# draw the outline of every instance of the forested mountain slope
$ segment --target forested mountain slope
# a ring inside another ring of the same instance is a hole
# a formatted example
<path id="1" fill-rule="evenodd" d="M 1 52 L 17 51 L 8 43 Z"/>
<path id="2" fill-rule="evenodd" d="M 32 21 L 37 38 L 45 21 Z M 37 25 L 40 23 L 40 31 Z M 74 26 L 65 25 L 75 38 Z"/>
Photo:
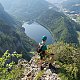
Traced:
<path id="1" fill-rule="evenodd" d="M 26 35 L 24 31 L 25 31 L 24 28 L 22 28 L 20 23 L 16 20 L 14 19 L 8 14 L 4 11 L 4 9 L 0 3 L 0 50 L 1 52 L 5 52 L 6 50 L 10 50 L 11 52 L 16 51 L 20 52 L 18 53 L 26 52 L 30 51 L 32 47 L 32 44 L 35 42 L 32 40 L 28 37 Z"/>
<path id="2" fill-rule="evenodd" d="M 51 9 L 47 11 L 39 17 L 38 16 L 37 22 L 44 26 L 46 28 L 51 32 L 53 36 L 56 41 L 62 41 L 70 43 L 70 42 L 73 43 L 78 43 L 77 35 L 76 31 L 76 27 L 80 27 L 79 25 L 76 24 L 78 23 L 76 23 L 70 19 L 68 19 L 70 18 L 66 16 L 62 13 L 55 11 L 52 9 Z"/>

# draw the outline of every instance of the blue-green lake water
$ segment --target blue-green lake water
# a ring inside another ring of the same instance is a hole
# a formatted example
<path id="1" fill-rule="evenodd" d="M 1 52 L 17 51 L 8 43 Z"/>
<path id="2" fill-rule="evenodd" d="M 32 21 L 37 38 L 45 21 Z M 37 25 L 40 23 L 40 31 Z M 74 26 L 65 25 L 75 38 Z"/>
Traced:
<path id="1" fill-rule="evenodd" d="M 47 44 L 51 44 L 53 41 L 51 33 L 45 28 L 41 25 L 35 22 L 31 24 L 28 24 L 27 22 L 25 23 L 24 23 L 22 27 L 26 28 L 25 29 L 25 31 L 26 35 L 33 39 L 37 42 L 40 42 L 42 38 L 42 36 L 46 35 L 47 37 Z"/>

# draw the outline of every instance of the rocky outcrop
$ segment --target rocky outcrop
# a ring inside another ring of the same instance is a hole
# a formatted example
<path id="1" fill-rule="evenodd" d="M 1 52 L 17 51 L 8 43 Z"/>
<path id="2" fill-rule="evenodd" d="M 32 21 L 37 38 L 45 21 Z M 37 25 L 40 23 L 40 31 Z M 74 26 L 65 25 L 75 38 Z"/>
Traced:
<path id="1" fill-rule="evenodd" d="M 27 62 L 24 60 L 23 60 L 18 63 L 25 67 L 25 68 L 23 75 L 23 79 L 22 77 L 21 80 L 61 80 L 55 72 L 51 72 L 53 71 L 49 69 L 48 66 L 48 65 L 44 68 L 45 69 L 41 71 L 40 68 L 39 63 L 38 63 L 40 59 L 39 55 L 34 55 L 36 56 L 33 56 L 31 60 L 29 61 L 31 62 Z"/>

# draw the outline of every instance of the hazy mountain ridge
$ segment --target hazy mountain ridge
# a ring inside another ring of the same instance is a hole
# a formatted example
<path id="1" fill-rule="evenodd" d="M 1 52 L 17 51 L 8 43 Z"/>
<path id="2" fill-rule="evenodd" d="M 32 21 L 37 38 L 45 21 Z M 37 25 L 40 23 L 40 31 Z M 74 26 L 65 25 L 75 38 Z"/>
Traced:
<path id="1" fill-rule="evenodd" d="M 40 15 L 46 10 L 50 7 L 53 7 L 56 11 L 57 9 L 57 8 L 51 4 L 44 0 L 34 0 L 36 1 L 30 0 L 22 0 L 24 1 L 20 0 L 14 1 L 16 0 L 12 1 L 6 0 L 8 1 L 4 0 L 8 3 L 7 4 L 11 6 L 11 8 L 8 8 L 9 7 L 5 5 L 6 4 L 1 1 L 7 11 L 14 16 L 20 20 L 27 20 L 25 21 L 29 20 L 33 20 L 39 16 Z M 10 3 L 13 5 L 8 4 Z M 14 7 L 14 5 L 15 5 L 15 6 Z M 7 7 L 7 8 L 6 8 L 6 7 Z"/>
<path id="2" fill-rule="evenodd" d="M 4 8 L 1 4 L 0 2 L 0 20 L 1 20 L 6 24 L 13 25 L 11 26 L 17 25 L 17 20 L 15 19 L 10 15 L 6 12 L 5 12 Z"/>
<path id="3" fill-rule="evenodd" d="M 1 4 L 0 2 L 0 11 L 4 11 L 4 9 L 2 5 Z"/>
<path id="4" fill-rule="evenodd" d="M 45 0 L 53 4 L 57 3 L 61 3 L 66 0 Z"/>

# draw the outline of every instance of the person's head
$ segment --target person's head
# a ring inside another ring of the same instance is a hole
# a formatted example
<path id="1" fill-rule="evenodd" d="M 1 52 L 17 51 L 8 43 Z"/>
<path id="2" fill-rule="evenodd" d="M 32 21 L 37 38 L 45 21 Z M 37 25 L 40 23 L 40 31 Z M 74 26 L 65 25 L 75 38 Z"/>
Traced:
<path id="1" fill-rule="evenodd" d="M 43 36 L 42 39 L 42 41 L 46 42 L 47 38 L 47 36 Z"/>

